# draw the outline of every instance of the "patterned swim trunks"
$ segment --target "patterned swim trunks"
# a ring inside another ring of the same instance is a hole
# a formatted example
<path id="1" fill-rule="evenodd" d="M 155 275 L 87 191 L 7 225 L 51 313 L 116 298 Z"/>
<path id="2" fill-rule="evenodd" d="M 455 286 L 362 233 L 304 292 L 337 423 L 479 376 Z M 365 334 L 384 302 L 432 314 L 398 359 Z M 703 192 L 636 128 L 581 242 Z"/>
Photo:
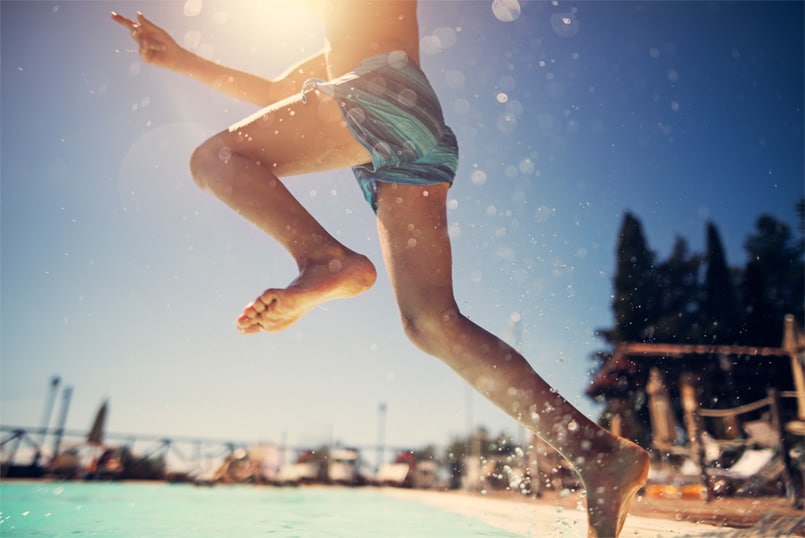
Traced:
<path id="1" fill-rule="evenodd" d="M 307 92 L 315 89 L 332 96 L 339 102 L 345 122 L 355 137 L 371 153 L 371 162 L 353 167 L 355 176 L 373 210 L 377 212 L 377 182 L 385 182 L 417 185 L 452 184 L 458 164 L 458 146 L 453 132 L 445 123 L 437 96 L 421 69 L 403 52 L 396 51 L 373 56 L 364 60 L 356 70 L 333 80 L 308 79 L 302 86 L 302 101 L 306 101 Z"/>

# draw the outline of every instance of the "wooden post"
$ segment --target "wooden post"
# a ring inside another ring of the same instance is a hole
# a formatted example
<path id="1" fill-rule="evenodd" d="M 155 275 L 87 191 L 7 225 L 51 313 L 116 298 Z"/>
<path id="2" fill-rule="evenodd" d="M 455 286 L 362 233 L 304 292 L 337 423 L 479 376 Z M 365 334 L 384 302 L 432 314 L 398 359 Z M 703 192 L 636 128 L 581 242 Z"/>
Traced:
<path id="1" fill-rule="evenodd" d="M 790 456 L 780 412 L 780 396 L 776 389 L 770 387 L 767 392 L 770 405 L 771 425 L 779 436 L 779 445 L 778 449 L 782 458 L 784 466 L 783 475 L 783 480 L 786 497 L 797 508 L 802 509 L 802 492 L 798 491 L 798 485 L 793 478 L 794 474 L 797 470 Z"/>
<path id="2" fill-rule="evenodd" d="M 795 320 L 793 315 L 787 314 L 784 320 L 784 329 L 783 348 L 790 355 L 791 365 L 795 389 L 797 394 L 797 416 L 800 421 L 805 421 L 805 372 L 803 372 L 803 365 L 799 357 L 803 352 L 803 346 L 800 342 L 800 335 L 795 324 Z"/>
<path id="3" fill-rule="evenodd" d="M 669 393 L 658 368 L 654 367 L 650 369 L 646 391 L 648 395 L 652 435 L 652 444 L 657 447 L 668 448 L 674 445 L 677 440 L 676 421 Z"/>
<path id="4" fill-rule="evenodd" d="M 680 377 L 679 383 L 681 399 L 684 412 L 684 420 L 687 433 L 691 456 L 693 460 L 700 468 L 702 482 L 705 487 L 707 503 L 712 500 L 712 493 L 708 483 L 702 438 L 701 437 L 701 428 L 698 410 L 697 377 L 691 372 L 684 372 Z"/>

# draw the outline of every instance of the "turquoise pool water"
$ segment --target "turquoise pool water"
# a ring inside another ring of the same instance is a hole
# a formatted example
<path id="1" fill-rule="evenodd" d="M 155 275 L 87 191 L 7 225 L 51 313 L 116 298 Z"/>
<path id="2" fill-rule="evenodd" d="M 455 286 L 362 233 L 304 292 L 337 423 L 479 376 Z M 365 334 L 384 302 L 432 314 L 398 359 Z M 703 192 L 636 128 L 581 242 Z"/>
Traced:
<path id="1" fill-rule="evenodd" d="M 392 498 L 374 489 L 304 488 L 285 489 L 244 486 L 221 486 L 202 488 L 188 485 L 109 483 L 6 483 L 0 484 L 0 535 L 11 537 L 43 537 L 90 536 L 117 538 L 150 537 L 213 537 L 230 538 L 266 536 L 289 537 L 440 537 L 510 537 L 514 535 L 488 525 L 479 519 L 469 518 L 416 502 Z"/>

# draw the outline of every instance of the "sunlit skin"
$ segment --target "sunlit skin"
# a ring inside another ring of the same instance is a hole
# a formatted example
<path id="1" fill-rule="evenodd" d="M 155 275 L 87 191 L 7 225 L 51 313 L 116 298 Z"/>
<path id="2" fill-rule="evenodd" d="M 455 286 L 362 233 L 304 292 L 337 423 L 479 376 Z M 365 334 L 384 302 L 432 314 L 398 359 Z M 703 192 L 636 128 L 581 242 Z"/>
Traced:
<path id="1" fill-rule="evenodd" d="M 287 190 L 280 178 L 349 167 L 370 161 L 370 155 L 345 126 L 337 103 L 325 94 L 309 92 L 306 105 L 301 102 L 301 84 L 310 77 L 329 79 L 348 73 L 367 57 L 384 52 L 403 50 L 417 64 L 419 60 L 419 38 L 415 1 L 336 0 L 316 3 L 314 13 L 325 18 L 327 46 L 323 51 L 289 68 L 283 76 L 270 80 L 213 63 L 180 47 L 166 32 L 139 13 L 135 21 L 113 12 L 112 19 L 128 29 L 145 62 L 179 72 L 225 93 L 266 108 L 210 138 L 194 151 L 190 165 L 194 180 L 281 244 L 297 262 L 299 274 L 287 287 L 265 289 L 237 318 L 236 327 L 244 334 L 284 330 L 317 305 L 329 300 L 356 296 L 373 286 L 377 270 L 368 258 L 346 247 L 326 231 Z M 377 225 L 384 261 L 398 304 L 404 330 L 412 342 L 422 350 L 441 359 L 489 399 L 561 453 L 574 466 L 585 486 L 590 537 L 610 537 L 619 535 L 633 497 L 647 478 L 649 457 L 644 450 L 596 425 L 551 388 L 516 350 L 463 316 L 453 295 L 452 262 L 446 215 L 447 185 L 422 186 L 379 183 Z"/>

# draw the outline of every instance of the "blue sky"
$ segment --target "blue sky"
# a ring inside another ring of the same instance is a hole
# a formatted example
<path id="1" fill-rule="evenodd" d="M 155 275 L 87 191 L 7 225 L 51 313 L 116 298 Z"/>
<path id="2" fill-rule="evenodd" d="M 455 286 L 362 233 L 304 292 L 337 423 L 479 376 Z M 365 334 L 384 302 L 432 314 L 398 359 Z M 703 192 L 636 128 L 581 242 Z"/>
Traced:
<path id="1" fill-rule="evenodd" d="M 294 264 L 282 250 L 215 199 L 195 188 L 186 167 L 191 150 L 208 136 L 254 110 L 182 77 L 142 64 L 126 32 L 108 19 L 112 9 L 132 16 L 139 8 L 181 42 L 220 62 L 270 77 L 322 47 L 321 23 L 305 20 L 285 2 L 191 0 L 187 2 L 2 2 L 1 242 L 0 423 L 38 426 L 51 374 L 75 387 L 68 427 L 88 428 L 99 402 L 111 399 L 108 431 L 235 438 L 310 444 L 339 440 L 353 445 L 376 442 L 378 404 L 388 405 L 386 441 L 396 446 L 442 445 L 476 425 L 519 435 L 516 424 L 472 392 L 445 366 L 415 349 L 403 336 L 385 274 L 367 295 L 322 306 L 283 334 L 243 337 L 233 327 L 242 306 L 267 286 L 284 284 L 294 276 Z M 496 18 L 490 1 L 425 1 L 419 7 L 424 65 L 460 142 L 461 164 L 448 203 L 458 303 L 474 321 L 517 344 L 536 369 L 585 412 L 597 416 L 597 407 L 583 396 L 593 351 L 602 348 L 594 329 L 612 326 L 610 300 L 617 233 L 626 210 L 641 218 L 649 244 L 664 258 L 678 235 L 701 251 L 708 218 L 719 226 L 730 264 L 745 262 L 742 244 L 758 215 L 767 212 L 795 225 L 794 204 L 803 193 L 803 2 L 519 2 L 523 12 L 511 23 Z M 288 185 L 338 238 L 382 264 L 372 215 L 348 171 L 295 178 Z"/>

